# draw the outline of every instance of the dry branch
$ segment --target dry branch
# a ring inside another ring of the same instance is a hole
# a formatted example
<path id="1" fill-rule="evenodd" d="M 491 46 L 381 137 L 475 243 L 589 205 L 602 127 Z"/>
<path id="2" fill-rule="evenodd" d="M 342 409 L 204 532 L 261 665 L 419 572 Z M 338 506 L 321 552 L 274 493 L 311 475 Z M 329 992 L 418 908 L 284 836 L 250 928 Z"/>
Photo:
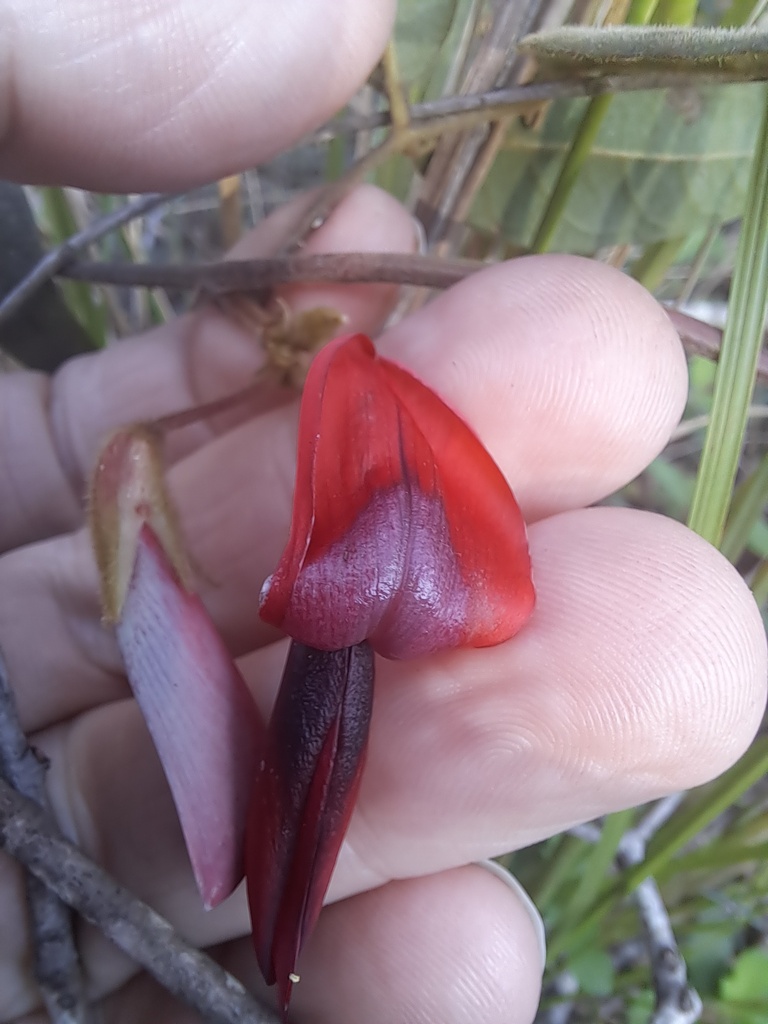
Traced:
<path id="1" fill-rule="evenodd" d="M 209 263 L 164 265 L 78 262 L 61 270 L 61 275 L 74 279 L 125 286 L 200 289 L 213 296 L 237 292 L 255 292 L 281 284 L 312 281 L 330 281 L 338 283 L 370 283 L 383 282 L 441 289 L 447 288 L 490 265 L 481 261 L 455 258 L 443 259 L 420 254 L 362 253 L 295 255 L 261 259 Z M 672 308 L 667 308 L 667 313 L 676 329 L 687 352 L 717 360 L 722 340 L 722 330 Z M 768 381 L 768 354 L 764 351 L 758 359 L 757 380 Z"/>
<path id="2" fill-rule="evenodd" d="M 71 236 L 60 245 L 50 250 L 22 280 L 0 301 L 0 324 L 7 319 L 43 284 L 58 273 L 61 268 L 99 239 L 131 220 L 144 215 L 161 204 L 174 198 L 174 194 L 153 193 L 143 195 L 112 212 L 96 219 L 83 230 Z"/>
<path id="3" fill-rule="evenodd" d="M 242 984 L 204 953 L 184 941 L 163 918 L 121 886 L 74 845 L 61 837 L 40 808 L 0 780 L 0 845 L 65 902 L 98 928 L 117 946 L 137 962 L 164 987 L 193 1008 L 213 1024 L 278 1024 L 279 1018 L 273 1011 L 258 1003 Z"/>
<path id="4" fill-rule="evenodd" d="M 28 873 L 26 879 L 27 901 L 34 962 L 34 973 L 44 1004 L 53 1024 L 82 1024 L 89 1019 L 70 910 L 33 875 Z M 0 651 L 0 776 L 22 794 L 44 810 L 48 809 L 45 785 L 46 766 L 28 744 L 20 724 L 4 660 Z"/>

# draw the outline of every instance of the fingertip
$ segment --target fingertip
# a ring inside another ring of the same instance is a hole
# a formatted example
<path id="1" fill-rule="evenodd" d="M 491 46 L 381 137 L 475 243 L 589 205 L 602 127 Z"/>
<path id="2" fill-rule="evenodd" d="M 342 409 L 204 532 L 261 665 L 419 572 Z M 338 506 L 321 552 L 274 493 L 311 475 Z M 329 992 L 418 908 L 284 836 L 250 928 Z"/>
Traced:
<path id="1" fill-rule="evenodd" d="M 678 547 L 678 556 L 672 563 L 673 581 L 684 595 L 686 606 L 695 612 L 695 622 L 682 635 L 683 651 L 700 670 L 699 708 L 693 708 L 695 744 L 691 743 L 687 774 L 676 788 L 690 788 L 707 782 L 729 769 L 749 748 L 763 720 L 768 686 L 768 648 L 765 626 L 756 602 L 745 580 L 733 565 L 710 543 L 678 523 L 656 516 L 669 529 Z"/>
<path id="2" fill-rule="evenodd" d="M 631 480 L 664 447 L 685 406 L 688 373 L 682 346 L 667 316 L 651 295 L 625 275 L 596 261 L 571 256 L 548 255 L 522 258 L 488 268 L 460 283 L 385 335 L 384 348 L 438 391 L 473 426 L 507 475 L 528 518 L 539 518 L 570 507 L 592 503 Z"/>
<path id="3" fill-rule="evenodd" d="M 411 1024 L 466 1024 L 527 1024 L 535 1018 L 543 967 L 539 940 L 528 910 L 515 891 L 480 866 L 469 866 L 433 875 L 393 882 L 326 908 L 300 966 L 302 983 L 295 988 L 295 1008 L 302 1019 L 317 1021 L 407 1021 Z"/>
<path id="4" fill-rule="evenodd" d="M 330 117 L 361 85 L 386 44 L 394 16 L 393 0 L 333 0 L 286 0 L 278 5 L 253 4 L 243 0 L 179 0 L 125 4 L 102 0 L 70 5 L 12 0 L 7 13 L 14 48 L 0 77 L 0 161 L 4 175 L 36 182 L 65 182 L 100 191 L 176 190 L 214 179 L 266 161 Z"/>
<path id="5" fill-rule="evenodd" d="M 629 509 L 595 508 L 570 512 L 536 524 L 531 532 L 532 556 L 536 569 L 539 601 L 531 626 L 517 647 L 526 664 L 540 663 L 543 673 L 558 675 L 561 711 L 551 740 L 560 750 L 571 749 L 574 764 L 599 776 L 609 764 L 623 791 L 622 805 L 705 783 L 730 768 L 750 744 L 761 721 L 766 701 L 767 652 L 764 626 L 751 592 L 733 566 L 712 546 L 677 521 L 655 514 Z M 528 714 L 542 714 L 532 699 Z M 613 787 L 605 774 L 606 791 Z"/>
<path id="6" fill-rule="evenodd" d="M 364 183 L 353 190 L 309 239 L 302 250 L 307 253 L 380 252 L 413 253 L 418 245 L 418 237 L 412 217 L 400 202 L 384 190 Z M 399 286 L 390 284 L 374 284 L 340 285 L 328 283 L 309 283 L 281 288 L 280 292 L 294 308 L 309 308 L 320 303 L 343 310 L 348 325 L 363 324 L 366 332 L 375 335 L 390 312 L 399 292 Z"/>
<path id="7" fill-rule="evenodd" d="M 546 932 L 543 919 L 531 897 L 521 884 L 517 878 L 513 875 L 497 861 L 488 859 L 477 862 L 476 866 L 488 871 L 514 893 L 523 908 L 527 912 L 538 943 L 541 961 L 542 971 L 546 963 L 547 955 Z"/>

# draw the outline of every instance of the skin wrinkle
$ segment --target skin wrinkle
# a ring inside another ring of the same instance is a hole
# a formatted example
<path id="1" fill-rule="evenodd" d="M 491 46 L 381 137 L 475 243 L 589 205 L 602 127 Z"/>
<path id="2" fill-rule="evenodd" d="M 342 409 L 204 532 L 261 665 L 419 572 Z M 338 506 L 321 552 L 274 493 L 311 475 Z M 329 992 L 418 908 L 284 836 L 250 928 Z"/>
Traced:
<path id="1" fill-rule="evenodd" d="M 186 17 L 182 16 L 176 19 L 176 35 L 189 36 L 192 41 L 200 33 L 198 50 L 201 60 L 200 69 L 196 69 L 196 81 L 191 84 L 185 79 L 190 67 L 179 57 L 175 64 L 175 73 L 169 80 L 169 88 L 165 96 L 166 114 L 146 127 L 137 142 L 145 144 L 177 135 L 177 124 L 184 125 L 190 119 L 189 114 L 197 105 L 207 109 L 207 115 L 212 119 L 229 113 L 230 100 L 217 95 L 220 82 L 226 82 L 232 64 L 242 57 L 247 45 L 235 32 L 235 27 L 225 23 L 215 32 L 203 36 L 195 26 L 191 13 Z M 176 145 L 182 149 L 195 144 L 194 136 L 189 128 L 182 128 Z M 186 48 L 191 53 L 192 47 L 174 39 L 168 50 L 166 60 L 175 53 L 182 54 Z M 160 32 L 156 38 L 169 38 Z M 243 22 L 242 11 L 239 21 Z M 183 32 L 178 31 L 183 25 Z"/>
<path id="2" fill-rule="evenodd" d="M 723 729 L 723 709 L 710 707 L 706 694 L 722 692 L 712 666 L 742 664 L 744 673 L 748 676 L 758 670 L 754 662 L 745 665 L 744 651 L 755 649 L 721 630 L 717 635 L 742 653 L 740 657 L 717 659 L 701 654 L 711 636 L 706 619 L 690 617 L 697 584 L 696 578 L 668 568 L 680 562 L 666 559 L 663 542 L 657 544 L 652 562 L 636 557 L 631 540 L 622 555 L 633 568 L 634 576 L 624 579 L 620 563 L 616 566 L 615 578 L 618 586 L 625 590 L 627 603 L 633 600 L 647 611 L 633 632 L 622 631 L 618 643 L 628 662 L 636 664 L 637 679 L 647 678 L 647 685 L 634 685 L 636 695 L 632 710 L 641 708 L 645 734 L 655 720 L 654 745 L 650 750 L 643 742 L 629 743 L 625 732 L 621 740 L 624 751 L 636 750 L 643 756 L 630 770 L 642 769 L 646 762 L 654 764 L 663 780 L 667 763 L 680 757 L 681 737 L 689 724 L 688 748 L 692 748 L 701 729 L 696 727 L 703 711 L 710 714 L 714 727 L 702 753 L 708 761 L 721 752 L 723 764 L 734 752 L 727 729 Z M 664 693 L 679 691 L 693 713 L 681 714 L 676 725 L 672 723 L 663 699 Z M 733 609 L 741 602 L 755 624 L 755 614 L 745 600 L 739 580 L 730 578 L 722 580 L 721 597 L 728 591 Z M 754 718 L 755 708 L 744 701 L 730 702 L 730 720 L 735 725 Z M 652 598 L 660 592 L 675 594 L 675 603 L 660 604 Z M 618 595 L 605 593 L 604 601 L 607 610 Z M 698 694 L 692 687 L 693 678 L 707 687 Z M 703 541 L 698 542 L 712 558 L 714 553 Z M 652 655 L 653 674 L 648 673 L 649 651 Z M 687 652 L 688 662 L 681 662 L 680 650 Z M 665 691 L 659 688 L 657 678 L 665 679 Z M 679 531 L 683 528 L 670 523 L 667 529 Z M 665 642 L 665 633 L 674 635 L 673 642 Z M 691 664 L 700 664 L 698 671 L 691 672 Z M 598 594 L 596 610 L 602 602 Z M 668 584 L 678 583 L 677 591 Z"/>
<path id="3" fill-rule="evenodd" d="M 124 17 L 114 18 L 115 25 L 102 26 L 101 20 L 88 6 L 80 17 L 76 17 L 76 7 L 70 7 L 68 20 L 71 30 L 79 36 L 84 48 L 70 53 L 56 51 L 58 60 L 51 55 L 51 66 L 60 73 L 69 69 L 87 69 L 91 64 L 108 61 L 114 69 L 120 62 L 119 58 L 127 40 L 136 35 L 136 30 L 149 12 L 133 4 L 123 6 L 122 13 L 135 19 L 135 26 Z M 43 26 L 39 31 L 38 39 L 41 44 L 48 39 L 56 44 L 61 37 L 61 26 L 60 13 L 53 13 L 47 34 Z M 129 83 L 126 77 L 124 85 L 117 81 L 111 86 L 118 96 Z"/>
<path id="4" fill-rule="evenodd" d="M 63 835 L 71 841 L 87 847 L 97 862 L 104 863 L 105 851 L 102 832 L 91 815 L 88 803 L 84 798 L 85 789 L 75 770 L 78 760 L 69 755 L 77 740 L 76 730 L 57 725 L 36 737 L 39 747 L 51 761 L 61 766 L 63 770 L 48 775 L 46 782 L 50 804 L 55 812 L 55 818 Z"/>
<path id="5" fill-rule="evenodd" d="M 541 699 L 541 694 L 539 694 L 539 698 Z M 540 708 L 540 715 L 541 713 L 541 706 Z"/>
<path id="6" fill-rule="evenodd" d="M 629 633 L 622 629 L 617 639 L 607 638 L 600 648 L 592 644 L 580 645 L 577 634 L 571 638 L 571 645 L 582 654 L 570 670 L 567 677 L 592 679 L 591 691 L 599 695 L 599 700 L 584 701 L 575 688 L 569 689 L 572 715 L 563 717 L 568 720 L 577 736 L 584 733 L 592 737 L 592 742 L 584 747 L 568 735 L 555 736 L 553 750 L 566 757 L 568 751 L 582 753 L 579 761 L 573 765 L 563 762 L 564 772 L 575 771 L 582 775 L 605 776 L 605 763 L 617 762 L 630 773 L 636 771 L 626 761 L 627 750 L 642 749 L 647 740 L 647 710 L 657 707 L 658 702 L 632 700 L 628 703 L 614 673 L 606 670 L 606 664 L 626 664 L 625 672 L 634 678 L 633 692 L 653 694 L 655 677 L 662 674 L 655 665 L 651 674 L 647 668 L 647 657 L 649 628 Z M 606 594 L 604 603 L 598 594 L 593 598 L 596 619 L 611 618 L 612 607 L 617 598 L 616 591 Z M 573 584 L 580 585 L 578 568 L 570 572 L 567 566 L 561 576 L 567 593 Z M 621 584 L 622 572 L 619 564 L 614 575 L 618 590 Z M 642 678 L 648 679 L 649 687 L 637 685 Z M 652 761 L 661 753 L 654 748 Z M 615 654 L 615 663 L 610 657 Z"/>
<path id="7" fill-rule="evenodd" d="M 34 502 L 28 501 L 23 479 L 19 479 L 18 471 L 20 468 L 22 477 L 24 473 L 24 466 L 18 467 L 16 461 L 11 461 L 10 465 L 6 465 L 6 471 L 3 475 L 3 482 L 4 500 L 17 503 L 19 507 L 21 518 L 28 520 L 34 516 Z"/>
<path id="8" fill-rule="evenodd" d="M 523 817 L 515 807 L 523 795 L 528 806 L 545 806 L 561 784 L 553 787 L 556 777 L 580 778 L 560 771 L 561 754 L 559 744 L 552 757 L 538 735 L 540 724 L 547 717 L 541 708 L 511 705 L 502 686 L 488 687 L 481 703 L 475 695 L 474 724 L 467 724 L 455 701 L 451 707 L 440 703 L 438 695 L 420 704 L 407 726 L 389 717 L 372 734 L 369 768 L 348 839 L 361 858 L 363 846 L 373 837 L 368 855 L 384 877 L 403 877 L 412 872 L 415 859 L 435 869 L 453 864 L 458 845 L 469 860 L 492 848 L 494 854 L 510 850 L 510 833 L 524 829 L 517 846 L 543 836 L 540 820 L 529 835 L 518 819 Z M 449 808 L 469 814 L 473 822 L 471 836 L 448 827 L 452 815 L 435 817 L 427 826 L 424 822 L 424 806 Z M 380 821 L 370 820 L 361 840 L 357 830 L 358 812 L 373 814 L 375 809 Z M 465 779 L 483 778 L 483 786 L 463 785 Z M 441 768 L 450 749 L 449 779 Z M 413 794 L 413 777 L 419 771 L 418 793 Z M 391 848 L 399 844 L 403 848 L 394 860 Z M 380 681 L 380 691 L 386 692 L 387 680 Z M 383 850 L 388 861 L 379 860 Z M 349 892 L 349 879 L 342 892 Z M 343 849 L 344 867 L 349 868 Z M 509 735 L 517 741 L 510 745 Z M 399 837 L 393 845 L 392 835 Z"/>
<path id="9" fill-rule="evenodd" d="M 344 2 L 321 9 L 305 0 L 281 4 L 279 15 L 268 6 L 230 0 L 211 5 L 201 0 L 165 4 L 160 0 L 137 7 L 96 0 L 99 8 L 92 14 L 87 4 L 46 4 L 42 10 L 31 10 L 25 0 L 13 0 L 19 19 L 16 85 L 19 95 L 18 146 L 7 150 L 4 171 L 39 181 L 50 177 L 98 190 L 125 191 L 178 188 L 207 181 L 268 159 L 329 117 L 363 81 L 384 45 L 394 13 L 394 4 Z M 305 98 L 322 70 L 325 89 L 308 104 Z M 326 52 L 339 38 L 342 58 L 329 61 Z M 116 108 L 103 107 L 104 91 L 118 101 Z M 277 119 L 268 116 L 278 103 L 285 115 Z M 135 72 L 139 65 L 144 69 L 140 84 Z M 200 138 L 207 135 L 210 143 L 202 147 Z"/>
<path id="10" fill-rule="evenodd" d="M 116 686 L 121 698 L 128 692 L 123 667 L 113 632 L 102 623 L 95 568 L 91 556 L 90 541 L 85 533 L 81 532 L 64 538 L 65 554 L 74 566 L 69 572 L 66 563 L 67 557 L 54 561 L 55 567 L 48 580 L 54 598 L 63 606 L 67 606 L 71 614 L 63 616 L 63 623 L 77 651 L 81 654 L 83 664 L 94 667 L 109 680 L 109 688 L 103 684 L 102 701 L 114 699 Z M 70 583 L 74 575 L 81 576 L 84 550 L 88 552 L 89 575 L 78 592 L 73 594 Z"/>
<path id="11" fill-rule="evenodd" d="M 162 8 L 153 4 L 108 6 L 106 24 L 100 14 L 94 14 L 90 4 L 83 4 L 81 15 L 76 6 L 68 5 L 64 22 L 60 5 L 51 5 L 49 17 L 23 26 L 37 47 L 49 55 L 45 70 L 38 81 L 22 83 L 22 89 L 29 93 L 29 102 L 34 106 L 44 98 L 37 91 L 41 83 L 45 88 L 53 74 L 69 73 L 69 79 L 86 82 L 93 77 L 92 68 L 98 71 L 99 66 L 108 66 L 111 78 L 109 87 L 116 99 L 123 97 L 127 100 L 135 89 L 135 68 L 139 60 L 130 60 L 130 54 L 143 37 L 147 39 L 148 69 L 160 66 L 157 55 L 157 39 L 164 40 L 164 31 L 156 32 L 151 19 L 154 10 L 160 15 L 154 20 L 164 26 L 169 19 Z M 122 105 L 121 114 L 127 121 L 125 137 L 113 135 L 119 147 L 129 152 L 134 149 L 135 140 L 129 139 L 139 127 L 137 122 L 144 117 L 142 105 L 127 102 Z M 57 134 L 66 123 L 72 123 L 75 131 L 80 132 L 81 111 L 76 108 L 63 111 L 62 121 L 53 128 Z M 70 38 L 79 38 L 79 46 L 68 52 L 67 47 Z M 140 31 L 148 19 L 150 24 L 146 32 Z M 93 85 L 90 100 L 96 99 Z M 154 76 L 148 74 L 147 84 Z M 22 74 L 26 70 L 22 63 Z"/>
<path id="12" fill-rule="evenodd" d="M 320 927 L 319 941 L 308 952 L 308 970 L 319 973 L 332 968 L 326 957 L 335 944 L 344 950 L 346 968 L 339 979 L 341 1003 L 350 1021 L 371 1019 L 383 997 L 388 1009 L 385 1021 L 459 1024 L 489 1020 L 520 1021 L 532 1018 L 539 982 L 538 972 L 531 970 L 531 963 L 541 962 L 530 921 L 513 892 L 510 901 L 494 883 L 499 880 L 474 865 L 422 880 L 423 891 L 434 892 L 440 912 L 428 916 L 411 880 L 395 883 L 382 892 L 369 893 L 347 919 L 343 919 L 336 908 L 331 908 Z M 310 1020 L 328 1020 L 332 1010 L 323 996 L 318 1004 L 315 993 L 298 986 L 296 1008 L 304 1019 L 308 1003 L 315 1008 Z M 398 954 L 412 946 L 422 951 L 416 956 Z M 371 956 L 365 956 L 362 950 L 370 944 Z M 384 891 L 390 896 L 389 906 L 383 901 Z M 399 974 L 401 984 L 393 984 Z"/>
<path id="13" fill-rule="evenodd" d="M 568 676 L 562 681 L 567 685 L 564 691 L 559 684 L 552 694 L 553 719 L 557 724 L 554 768 L 560 764 L 558 775 L 582 778 L 584 772 L 577 772 L 582 762 L 578 758 L 590 758 L 590 776 L 598 782 L 608 780 L 613 790 L 619 779 L 618 771 L 626 771 L 632 780 L 630 787 L 642 799 L 648 797 L 642 788 L 652 786 L 652 792 L 678 787 L 669 779 L 679 780 L 681 751 L 695 748 L 697 743 L 706 754 L 705 758 L 693 758 L 693 764 L 687 769 L 693 777 L 687 780 L 687 784 L 702 782 L 726 765 L 738 752 L 731 743 L 726 751 L 713 750 L 711 739 L 716 732 L 722 715 L 717 707 L 705 709 L 710 712 L 708 718 L 691 720 L 687 696 L 683 690 L 675 705 L 666 707 L 665 719 L 669 722 L 670 735 L 682 723 L 690 723 L 691 733 L 684 742 L 667 751 L 663 747 L 664 735 L 659 733 L 655 721 L 656 706 L 649 705 L 641 716 L 636 715 L 638 690 L 635 679 L 629 693 L 621 686 L 625 671 L 632 680 L 632 659 L 622 667 L 622 676 L 607 676 L 611 681 L 607 687 L 610 693 L 623 693 L 626 707 L 621 719 L 625 729 L 627 723 L 626 710 L 631 710 L 634 719 L 644 722 L 645 727 L 641 734 L 632 729 L 607 747 L 599 758 L 594 758 L 594 741 L 588 718 L 577 710 L 583 704 L 590 708 L 595 701 L 595 697 L 590 695 L 600 691 L 601 681 L 592 679 L 589 692 L 569 707 L 577 711 L 574 716 L 562 700 L 572 691 L 568 686 Z M 547 721 L 546 691 L 536 687 L 534 681 L 528 681 L 521 704 L 516 705 L 514 728 L 529 715 L 531 721 Z M 488 695 L 483 705 L 484 711 L 501 732 L 507 727 L 510 711 L 499 711 Z M 396 778 L 407 778 L 409 760 L 407 753 L 403 764 L 403 752 L 390 751 L 388 763 Z M 661 661 L 656 657 L 655 672 L 663 678 L 666 672 L 671 671 L 673 681 L 677 670 L 676 662 L 681 656 L 678 643 L 678 652 L 673 651 Z M 741 717 L 738 728 L 738 747 L 742 750 L 748 731 L 756 726 L 758 708 L 753 706 L 748 718 Z M 423 729 L 419 728 L 414 744 L 422 761 L 430 763 L 430 744 Z M 567 664 L 576 673 L 575 684 L 581 679 L 591 679 L 590 661 L 574 663 L 572 659 Z M 710 687 L 713 692 L 724 692 L 722 684 L 710 671 Z M 561 757 L 562 750 L 573 750 L 574 761 L 563 763 Z M 557 667 L 544 665 L 553 680 L 557 678 Z M 668 682 L 664 690 L 667 694 L 667 706 L 674 691 Z M 563 729 L 569 730 L 575 727 L 579 729 L 576 738 L 563 733 Z M 620 767 L 616 766 L 615 760 L 617 749 L 624 756 Z M 760 679 L 760 665 L 753 665 L 753 679 Z M 397 724 L 389 721 L 386 730 L 397 734 Z M 461 802 L 461 795 L 454 785 L 452 800 Z M 599 603 L 596 610 L 597 622 L 604 625 Z M 753 690 L 752 705 L 760 703 L 761 697 Z M 486 749 L 494 745 L 493 739 L 486 739 L 482 745 Z M 706 631 L 707 622 L 703 620 L 699 622 L 699 631 Z M 666 758 L 666 764 L 658 765 L 654 763 L 659 757 Z M 582 636 L 583 643 L 590 647 L 590 636 Z M 488 663 L 487 670 L 490 676 L 494 673 L 494 666 Z M 671 524 L 670 530 L 682 531 L 682 527 Z M 647 662 L 649 651 L 639 652 Z M 373 759 L 377 755 L 374 733 Z M 695 635 L 696 650 L 702 645 Z M 736 617 L 735 607 L 730 606 L 731 614 Z M 580 600 L 579 607 L 585 607 L 585 600 Z M 444 730 L 449 727 L 442 722 L 440 729 Z M 523 633 L 518 643 L 522 643 L 526 637 Z M 607 798 L 604 790 L 599 799 Z M 610 610 L 611 602 L 607 600 L 606 607 Z M 634 758 L 634 762 L 627 759 L 628 754 Z M 422 785 L 430 783 L 422 779 Z M 530 702 L 525 699 L 530 693 Z M 599 530 L 593 537 L 600 536 Z M 485 660 L 490 659 L 490 651 Z"/>
<path id="14" fill-rule="evenodd" d="M 443 755 L 446 748 L 453 751 L 451 773 L 460 779 L 474 774 L 488 781 L 488 788 L 480 795 L 475 787 L 455 787 L 451 813 L 463 812 L 477 821 L 483 819 L 483 835 L 499 814 L 498 792 L 492 781 L 504 778 L 507 772 L 514 772 L 515 785 L 523 787 L 535 781 L 536 768 L 542 764 L 540 753 L 543 748 L 541 737 L 534 728 L 521 729 L 519 719 L 507 702 L 493 692 L 482 702 L 467 700 L 435 708 L 434 728 L 407 729 L 409 735 L 415 732 L 414 749 L 434 749 Z M 419 803 L 438 805 L 445 789 L 441 779 L 435 775 L 425 775 L 419 801 L 402 801 L 407 784 L 402 772 L 393 772 L 389 786 L 380 771 L 384 785 L 379 787 L 374 799 L 376 806 L 384 801 L 388 807 L 404 803 L 410 807 L 413 816 L 407 819 L 401 814 L 402 824 L 413 829 L 415 842 L 423 830 Z M 509 821 L 498 825 L 498 831 L 505 831 L 508 843 Z M 449 857 L 451 841 L 447 840 L 445 846 Z M 490 707 L 497 711 L 492 717 L 489 713 Z"/>

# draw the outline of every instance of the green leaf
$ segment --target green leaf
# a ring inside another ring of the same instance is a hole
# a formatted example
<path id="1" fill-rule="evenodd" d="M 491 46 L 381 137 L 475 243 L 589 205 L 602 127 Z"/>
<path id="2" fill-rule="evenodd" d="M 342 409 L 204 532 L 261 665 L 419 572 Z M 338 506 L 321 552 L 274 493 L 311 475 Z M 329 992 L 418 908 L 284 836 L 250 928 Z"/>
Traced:
<path id="1" fill-rule="evenodd" d="M 722 979 L 720 986 L 721 998 L 728 1003 L 737 1004 L 751 1004 L 749 1008 L 743 1006 L 733 1017 L 741 1024 L 764 1024 L 768 1013 L 768 952 L 757 947 L 746 950 L 738 956 L 730 974 Z"/>
<path id="2" fill-rule="evenodd" d="M 725 557 L 734 563 L 740 558 L 750 541 L 750 536 L 756 525 L 765 525 L 762 520 L 768 499 L 768 454 L 761 461 L 758 467 L 735 491 L 721 546 L 721 550 Z M 762 556 L 766 558 L 768 551 L 763 551 Z"/>
<path id="3" fill-rule="evenodd" d="M 611 994 L 614 987 L 614 970 L 611 958 L 605 951 L 594 949 L 588 949 L 578 954 L 569 961 L 568 966 L 579 982 L 580 989 L 589 995 L 597 997 L 603 997 Z"/>
<path id="4" fill-rule="evenodd" d="M 62 297 L 60 288 L 49 280 L 3 324 L 0 330 L 0 342 L 3 350 L 30 368 L 53 372 L 68 358 L 93 348 L 90 338 Z M 12 291 L 45 255 L 27 194 L 21 186 L 0 180 L 0 223 L 2 227 L 2 243 L 0 247 L 0 299 Z"/>
<path id="5" fill-rule="evenodd" d="M 720 839 L 707 846 L 679 856 L 670 862 L 656 874 L 657 881 L 662 882 L 681 873 L 686 873 L 699 870 L 720 871 L 734 866 L 757 861 L 763 862 L 768 856 L 768 842 L 752 845 Z"/>
<path id="6" fill-rule="evenodd" d="M 394 39 L 400 72 L 404 86 L 412 99 L 419 98 L 428 83 L 438 61 L 441 51 L 449 36 L 456 17 L 459 0 L 400 0 L 394 32 Z"/>
<path id="7" fill-rule="evenodd" d="M 756 602 L 761 609 L 764 609 L 768 601 L 768 561 L 764 560 L 757 568 L 754 574 L 751 585 L 752 592 Z"/>
<path id="8" fill-rule="evenodd" d="M 595 140 L 611 106 L 613 95 L 608 94 L 594 97 L 587 106 L 583 117 L 573 136 L 570 147 L 559 173 L 557 181 L 533 240 L 532 247 L 535 252 L 543 252 L 550 249 L 559 222 L 584 165 L 594 147 Z M 658 7 L 659 0 L 631 0 L 626 15 L 626 24 L 634 26 L 647 25 Z"/>
<path id="9" fill-rule="evenodd" d="M 106 342 L 106 318 L 104 308 L 95 297 L 93 288 L 85 282 L 62 282 L 61 290 L 69 308 L 90 338 L 94 347 L 102 347 Z M 55 244 L 61 244 L 70 236 L 77 233 L 78 225 L 70 207 L 66 192 L 63 188 L 53 187 L 43 187 L 41 192 L 45 217 L 50 235 Z"/>
<path id="10" fill-rule="evenodd" d="M 734 563 L 747 548 L 761 559 L 768 558 L 768 525 L 762 517 L 768 500 L 768 456 L 765 456 L 757 471 L 745 480 L 736 491 L 720 551 Z M 663 508 L 666 515 L 685 521 L 694 489 L 695 480 L 682 464 L 670 461 L 664 456 L 660 456 L 649 465 L 640 479 L 650 483 L 651 506 Z M 631 498 L 633 485 L 629 485 L 629 493 Z"/>
<path id="11" fill-rule="evenodd" d="M 572 836 L 566 835 L 552 860 L 547 865 L 531 894 L 534 900 L 545 918 L 562 916 L 562 904 L 561 893 L 574 879 L 580 877 L 581 865 L 589 852 L 586 844 Z"/>
<path id="12" fill-rule="evenodd" d="M 677 260 L 686 242 L 686 238 L 671 238 L 646 246 L 644 252 L 632 266 L 630 272 L 633 277 L 649 291 L 656 292 L 662 285 L 670 268 Z"/>
<path id="13" fill-rule="evenodd" d="M 760 4 L 762 0 L 732 0 L 731 4 L 726 10 L 721 19 L 720 24 L 724 28 L 744 26 L 749 20 Z"/>
<path id="14" fill-rule="evenodd" d="M 686 517 L 694 487 L 694 478 L 683 465 L 670 461 L 665 456 L 660 456 L 649 465 L 645 472 L 652 484 L 652 496 L 655 501 L 655 507 L 663 508 L 666 515 L 682 520 Z"/>
<path id="15" fill-rule="evenodd" d="M 648 990 L 644 990 L 634 995 L 629 1003 L 627 1013 L 627 1024 L 647 1024 L 652 1014 L 654 1006 L 655 998 L 652 992 Z"/>
<path id="16" fill-rule="evenodd" d="M 703 998 L 718 994 L 720 981 L 731 965 L 735 938 L 733 922 L 728 920 L 692 929 L 680 946 L 688 968 L 690 982 Z"/>
<path id="17" fill-rule="evenodd" d="M 656 875 L 680 849 L 730 806 L 752 785 L 768 772 L 768 736 L 759 736 L 739 762 L 715 781 L 688 794 L 682 806 L 658 832 L 649 845 L 645 861 L 624 873 L 572 929 L 553 936 L 549 946 L 549 955 L 553 959 L 567 951 L 579 948 L 600 923 L 617 899 L 629 895 L 645 877 Z"/>
<path id="18" fill-rule="evenodd" d="M 622 244 L 648 245 L 676 236 L 683 237 L 706 221 L 735 219 L 743 212 L 756 129 L 763 107 L 765 86 L 750 83 L 616 95 L 599 129 L 592 152 L 584 163 L 549 248 L 588 254 L 603 246 Z M 470 218 L 475 227 L 495 233 L 499 228 L 509 243 L 529 249 L 588 100 L 572 100 L 553 103 L 541 130 L 514 124 L 475 204 Z"/>
<path id="19" fill-rule="evenodd" d="M 651 22 L 657 25 L 665 25 L 688 26 L 694 24 L 698 8 L 698 0 L 659 0 Z"/>
<path id="20" fill-rule="evenodd" d="M 603 824 L 598 842 L 591 847 L 579 873 L 577 886 L 568 906 L 563 926 L 565 928 L 582 918 L 586 910 L 592 906 L 611 879 L 611 868 L 620 840 L 631 824 L 635 814 L 634 808 L 608 815 Z"/>

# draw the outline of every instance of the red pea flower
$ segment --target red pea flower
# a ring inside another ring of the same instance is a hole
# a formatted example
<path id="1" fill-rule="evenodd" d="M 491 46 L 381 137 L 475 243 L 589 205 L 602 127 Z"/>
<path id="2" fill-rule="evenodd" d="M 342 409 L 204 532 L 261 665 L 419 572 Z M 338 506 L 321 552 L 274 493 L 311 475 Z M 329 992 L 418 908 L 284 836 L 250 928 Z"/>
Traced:
<path id="1" fill-rule="evenodd" d="M 300 418 L 296 489 L 290 538 L 279 564 L 262 591 L 261 617 L 301 642 L 327 651 L 369 640 L 378 653 L 390 658 L 412 658 L 455 647 L 494 645 L 514 635 L 531 614 L 534 598 L 525 526 L 512 492 L 494 461 L 468 426 L 426 386 L 396 364 L 376 356 L 372 343 L 361 334 L 332 341 L 314 360 L 306 384 Z"/>
<path id="2" fill-rule="evenodd" d="M 534 595 L 525 526 L 518 505 L 501 472 L 470 428 L 434 393 L 401 367 L 377 355 L 368 337 L 355 335 L 332 341 L 315 358 L 307 378 L 300 415 L 296 484 L 290 537 L 280 562 L 262 590 L 261 617 L 295 639 L 268 732 L 266 753 L 253 787 L 246 840 L 246 866 L 255 948 L 265 980 L 278 983 L 283 1009 L 287 1009 L 297 956 L 317 918 L 356 795 L 368 731 L 373 666 L 366 643 L 387 658 L 414 658 L 457 647 L 495 645 L 515 635 L 533 611 Z"/>

